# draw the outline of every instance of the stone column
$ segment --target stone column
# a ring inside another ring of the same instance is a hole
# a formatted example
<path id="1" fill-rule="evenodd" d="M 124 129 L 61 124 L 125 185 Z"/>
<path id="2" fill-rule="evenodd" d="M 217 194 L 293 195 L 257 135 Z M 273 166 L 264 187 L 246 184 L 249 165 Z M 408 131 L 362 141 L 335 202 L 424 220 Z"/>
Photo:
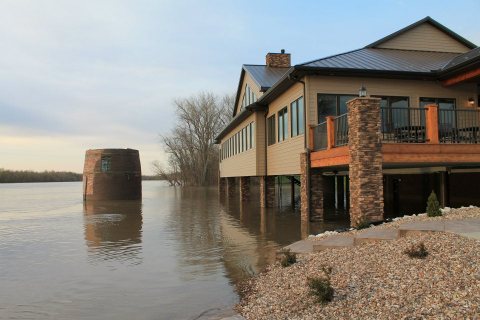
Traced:
<path id="1" fill-rule="evenodd" d="M 236 191 L 236 188 L 235 177 L 228 177 L 227 180 L 227 190 L 228 196 L 229 198 L 234 196 Z"/>
<path id="2" fill-rule="evenodd" d="M 361 224 L 383 220 L 384 207 L 383 194 L 381 139 L 380 99 L 367 97 L 365 98 L 356 98 L 348 102 L 349 147 L 350 161 L 349 167 L 350 181 L 350 209 L 351 225 L 355 227 Z"/>
<path id="3" fill-rule="evenodd" d="M 240 177 L 240 197 L 241 201 L 248 201 L 250 198 L 250 177 Z"/>
<path id="4" fill-rule="evenodd" d="M 310 197 L 309 178 L 309 174 L 310 169 L 309 162 L 309 153 L 300 153 L 300 165 L 301 169 L 300 180 L 300 189 L 301 211 L 301 221 L 310 221 Z"/>
<path id="5" fill-rule="evenodd" d="M 220 196 L 224 196 L 226 191 L 227 185 L 227 180 L 228 179 L 219 177 L 219 194 Z"/>
<path id="6" fill-rule="evenodd" d="M 323 221 L 324 217 L 324 193 L 325 183 L 324 178 L 321 171 L 317 169 L 310 169 L 310 195 L 311 199 L 310 204 L 310 221 Z"/>
<path id="7" fill-rule="evenodd" d="M 263 176 L 261 177 L 260 178 L 260 206 L 263 207 L 274 207 L 275 203 L 275 176 Z"/>

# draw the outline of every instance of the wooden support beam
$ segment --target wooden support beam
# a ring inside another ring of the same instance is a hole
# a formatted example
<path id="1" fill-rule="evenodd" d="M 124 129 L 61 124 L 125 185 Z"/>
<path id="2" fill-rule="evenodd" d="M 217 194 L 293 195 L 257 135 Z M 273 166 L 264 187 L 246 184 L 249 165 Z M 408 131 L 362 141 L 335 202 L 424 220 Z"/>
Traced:
<path id="1" fill-rule="evenodd" d="M 438 144 L 439 142 L 438 118 L 438 106 L 434 104 L 430 105 L 427 105 L 426 108 L 427 109 L 426 116 L 426 135 L 427 143 L 434 144 Z"/>
<path id="2" fill-rule="evenodd" d="M 442 81 L 442 85 L 448 87 L 446 86 L 451 86 L 460 83 L 474 78 L 478 76 L 480 76 L 480 67 L 466 72 L 465 72 L 450 78 Z"/>
<path id="3" fill-rule="evenodd" d="M 333 116 L 326 116 L 327 134 L 327 150 L 331 149 L 335 147 L 335 121 L 334 123 L 335 117 Z"/>

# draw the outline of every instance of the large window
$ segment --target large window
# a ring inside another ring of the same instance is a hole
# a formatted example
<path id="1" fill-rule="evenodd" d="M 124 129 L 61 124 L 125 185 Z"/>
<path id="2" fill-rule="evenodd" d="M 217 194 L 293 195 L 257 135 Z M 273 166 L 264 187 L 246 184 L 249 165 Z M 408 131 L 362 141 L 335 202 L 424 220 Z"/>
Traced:
<path id="1" fill-rule="evenodd" d="M 449 132 L 451 129 L 456 128 L 456 116 L 455 112 L 451 112 L 456 109 L 456 103 L 455 99 L 441 98 L 430 98 L 420 97 L 420 107 L 424 107 L 431 104 L 435 104 L 438 105 L 439 113 L 438 117 L 440 134 L 444 132 Z M 449 111 L 446 110 L 453 110 Z"/>
<path id="2" fill-rule="evenodd" d="M 318 94 L 317 99 L 318 123 L 324 122 L 326 116 L 334 116 L 341 115 L 347 112 L 347 107 L 346 102 L 359 96 L 355 95 L 348 95 L 326 94 Z"/>
<path id="3" fill-rule="evenodd" d="M 278 140 L 279 142 L 283 141 L 288 138 L 288 111 L 287 107 L 284 107 L 283 109 L 278 112 Z"/>
<path id="4" fill-rule="evenodd" d="M 303 97 L 300 97 L 300 98 L 291 103 L 291 133 L 292 137 L 297 136 L 304 133 L 304 126 L 305 128 L 304 119 L 304 108 Z"/>
<path id="5" fill-rule="evenodd" d="M 245 86 L 245 91 L 243 97 L 241 108 L 243 109 L 247 106 L 255 102 L 256 102 L 257 99 L 255 94 L 248 85 L 247 83 Z"/>
<path id="6" fill-rule="evenodd" d="M 276 142 L 275 125 L 275 115 L 271 115 L 267 120 L 267 139 L 268 145 L 272 145 Z"/>
<path id="7" fill-rule="evenodd" d="M 376 96 L 381 99 L 380 105 L 381 109 L 382 123 L 382 132 L 391 132 L 396 128 L 413 125 L 424 125 L 425 118 L 418 119 L 414 118 L 417 113 L 410 114 L 408 110 L 409 106 L 409 97 L 385 96 Z M 420 114 L 421 118 L 423 115 L 421 112 Z"/>

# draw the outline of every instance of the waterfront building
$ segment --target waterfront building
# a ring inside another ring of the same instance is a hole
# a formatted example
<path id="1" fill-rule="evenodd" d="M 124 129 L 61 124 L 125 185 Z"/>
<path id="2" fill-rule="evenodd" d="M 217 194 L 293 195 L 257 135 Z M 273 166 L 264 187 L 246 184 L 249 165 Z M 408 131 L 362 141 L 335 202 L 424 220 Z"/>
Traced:
<path id="1" fill-rule="evenodd" d="M 249 199 L 252 178 L 259 179 L 261 207 L 275 206 L 275 183 L 280 176 L 300 185 L 301 217 L 305 220 L 321 220 L 325 218 L 326 207 L 333 207 L 349 211 L 352 225 L 383 220 L 387 216 L 424 212 L 428 195 L 433 189 L 438 196 L 442 206 L 480 205 L 480 113 L 479 109 L 480 65 L 480 48 L 428 16 L 427 17 L 362 48 L 291 66 L 291 56 L 283 50 L 278 53 L 267 53 L 265 65 L 242 65 L 232 120 L 215 139 L 220 146 L 220 185 L 221 194 L 239 192 L 243 201 Z"/>

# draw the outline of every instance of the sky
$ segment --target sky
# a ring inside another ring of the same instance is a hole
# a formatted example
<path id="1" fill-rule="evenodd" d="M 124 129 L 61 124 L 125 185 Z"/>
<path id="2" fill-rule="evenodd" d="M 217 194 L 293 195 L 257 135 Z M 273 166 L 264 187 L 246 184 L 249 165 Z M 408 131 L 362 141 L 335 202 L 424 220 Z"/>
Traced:
<path id="1" fill-rule="evenodd" d="M 266 52 L 278 52 L 283 49 L 292 54 L 292 63 L 296 64 L 334 54 L 360 48 L 427 16 L 431 17 L 476 44 L 480 44 L 480 1 L 409 1 L 405 0 L 389 1 L 282 1 L 244 1 L 86 0 L 0 0 L 0 168 L 16 170 L 62 170 L 82 172 L 85 150 L 100 148 L 131 148 L 139 150 L 144 174 L 152 174 L 151 161 L 167 162 L 158 135 L 168 133 L 176 122 L 174 101 L 206 90 L 220 95 L 236 93 L 242 63 L 264 64 Z"/>

